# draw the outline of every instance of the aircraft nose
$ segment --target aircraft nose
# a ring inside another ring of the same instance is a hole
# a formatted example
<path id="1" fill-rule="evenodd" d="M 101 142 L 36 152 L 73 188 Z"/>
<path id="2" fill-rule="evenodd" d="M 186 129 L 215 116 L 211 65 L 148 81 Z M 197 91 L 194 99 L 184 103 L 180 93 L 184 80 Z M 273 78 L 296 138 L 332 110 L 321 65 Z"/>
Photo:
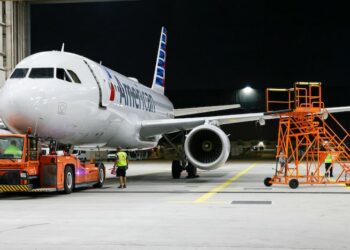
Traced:
<path id="1" fill-rule="evenodd" d="M 3 88 L 0 93 L 0 114 L 3 121 L 10 130 L 14 132 L 20 133 L 24 133 L 27 131 L 28 127 L 32 127 L 34 130 L 38 117 L 38 113 L 39 107 L 44 105 L 45 99 L 44 91 L 37 86 L 33 86 L 24 80 L 18 80 L 16 81 L 8 81 Z"/>

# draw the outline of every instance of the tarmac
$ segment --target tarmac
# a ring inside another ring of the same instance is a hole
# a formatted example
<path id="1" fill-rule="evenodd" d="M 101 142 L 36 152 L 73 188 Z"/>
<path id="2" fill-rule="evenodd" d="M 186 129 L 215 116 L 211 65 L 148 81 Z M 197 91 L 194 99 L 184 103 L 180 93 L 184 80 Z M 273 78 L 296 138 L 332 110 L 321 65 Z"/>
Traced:
<path id="1" fill-rule="evenodd" d="M 90 188 L 78 190 L 68 195 L 53 193 L 9 194 L 0 194 L 0 249 L 255 249 L 350 249 L 350 241 L 347 237 L 350 218 L 350 188 L 343 185 L 302 185 L 295 189 L 290 189 L 288 185 L 274 185 L 266 188 L 263 183 L 264 179 L 274 174 L 275 163 L 264 161 L 251 162 L 247 161 L 229 161 L 224 167 L 211 171 L 198 171 L 199 178 L 187 179 L 184 172 L 180 179 L 175 180 L 171 178 L 171 162 L 163 161 L 136 161 L 129 164 L 127 189 L 118 189 L 117 179 L 109 174 L 112 163 L 106 163 L 108 178 L 103 188 L 97 189 Z"/>

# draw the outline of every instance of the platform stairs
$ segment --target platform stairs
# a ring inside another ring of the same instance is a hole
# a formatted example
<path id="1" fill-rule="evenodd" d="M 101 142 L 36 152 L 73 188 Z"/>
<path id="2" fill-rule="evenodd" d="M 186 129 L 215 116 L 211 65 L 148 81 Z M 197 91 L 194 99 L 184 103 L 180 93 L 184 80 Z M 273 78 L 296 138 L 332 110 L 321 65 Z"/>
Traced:
<path id="1" fill-rule="evenodd" d="M 273 184 L 287 184 L 292 188 L 296 188 L 301 184 L 350 184 L 350 179 L 348 179 L 350 172 L 350 135 L 335 118 L 332 114 L 328 113 L 323 104 L 321 97 L 321 83 L 296 83 L 292 89 L 283 89 L 288 92 L 288 101 L 271 101 L 267 93 L 267 107 L 271 108 L 271 104 L 286 104 L 288 107 L 281 112 L 267 110 L 267 112 L 272 112 L 280 118 L 279 122 L 278 143 L 276 153 L 276 165 L 275 174 L 271 177 L 266 178 L 264 182 L 267 187 Z M 332 156 L 333 162 L 328 172 L 325 172 L 325 159 L 329 154 Z M 278 162 L 282 151 L 286 162 L 283 169 Z M 333 178 L 328 177 L 331 169 L 333 169 Z"/>

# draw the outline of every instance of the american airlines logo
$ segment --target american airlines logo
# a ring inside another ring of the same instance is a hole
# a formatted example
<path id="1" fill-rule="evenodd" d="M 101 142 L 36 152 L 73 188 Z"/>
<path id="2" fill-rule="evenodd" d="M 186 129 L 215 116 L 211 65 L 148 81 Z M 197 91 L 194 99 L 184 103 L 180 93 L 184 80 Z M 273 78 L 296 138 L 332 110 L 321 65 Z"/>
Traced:
<path id="1" fill-rule="evenodd" d="M 117 102 L 119 99 L 119 103 L 123 105 L 150 112 L 155 112 L 155 102 L 153 98 L 150 94 L 128 85 L 120 82 L 118 78 L 114 74 L 113 76 L 116 81 L 117 85 L 114 85 L 112 75 L 106 67 L 103 67 L 108 76 L 110 83 L 110 94 L 109 101 L 115 101 L 115 90 L 119 94 L 119 98 L 117 98 Z"/>
<path id="2" fill-rule="evenodd" d="M 114 76 L 115 79 L 117 83 L 117 86 L 113 85 L 117 90 L 118 95 L 119 93 L 119 99 L 118 97 L 119 103 L 124 105 L 138 109 L 143 110 L 150 112 L 155 112 L 155 102 L 152 96 L 149 94 L 136 88 L 130 86 L 126 84 L 120 82 L 118 78 Z"/>

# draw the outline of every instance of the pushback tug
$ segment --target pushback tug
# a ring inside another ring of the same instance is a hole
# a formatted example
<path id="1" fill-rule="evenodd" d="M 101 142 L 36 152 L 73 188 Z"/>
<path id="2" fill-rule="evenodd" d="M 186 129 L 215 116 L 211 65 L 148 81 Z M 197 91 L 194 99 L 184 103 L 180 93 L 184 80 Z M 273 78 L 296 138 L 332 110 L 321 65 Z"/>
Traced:
<path id="1" fill-rule="evenodd" d="M 105 168 L 102 163 L 83 163 L 73 155 L 42 155 L 38 138 L 30 134 L 30 128 L 27 134 L 4 134 L 0 135 L 0 192 L 38 192 L 59 191 L 63 193 L 70 193 L 76 188 L 88 186 L 102 187 L 105 179 Z M 12 146 L 12 152 L 5 149 Z M 13 151 L 13 147 L 17 147 L 17 152 Z"/>

